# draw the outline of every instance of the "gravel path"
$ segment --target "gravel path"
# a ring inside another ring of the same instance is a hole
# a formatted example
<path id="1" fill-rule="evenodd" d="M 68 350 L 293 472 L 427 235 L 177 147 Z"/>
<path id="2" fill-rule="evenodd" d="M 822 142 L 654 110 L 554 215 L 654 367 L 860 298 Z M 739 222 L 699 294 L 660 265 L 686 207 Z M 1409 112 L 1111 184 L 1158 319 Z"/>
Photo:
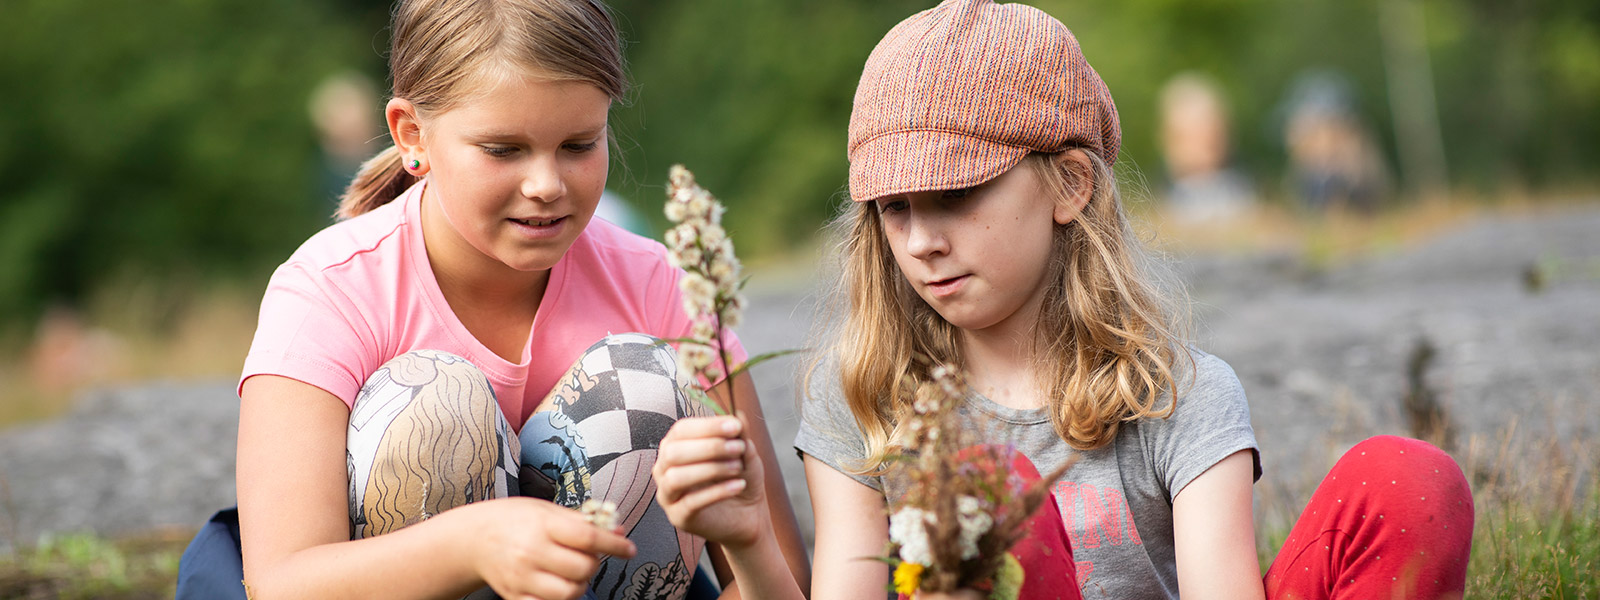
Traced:
<path id="1" fill-rule="evenodd" d="M 1411 249 L 1326 271 L 1313 270 L 1292 256 L 1192 256 L 1177 265 L 1195 300 L 1199 344 L 1233 365 L 1248 392 L 1267 476 L 1257 488 L 1268 519 L 1293 513 L 1341 450 L 1372 434 L 1412 432 L 1404 398 L 1419 391 L 1435 401 L 1454 430 L 1454 451 L 1463 462 L 1511 425 L 1564 439 L 1590 439 L 1600 430 L 1600 309 L 1600 209 L 1473 224 Z M 45 533 L 89 530 L 108 536 L 166 527 L 195 528 L 212 510 L 233 503 L 233 455 L 238 408 L 231 381 L 157 383 L 89 393 L 66 418 L 0 430 L 0 549 L 29 544 Z M 760 273 L 742 334 L 751 353 L 805 345 L 816 297 L 809 277 Z M 788 357 L 757 368 L 758 387 L 803 530 L 810 531 L 810 512 L 799 461 L 787 446 L 796 431 L 798 358 Z M 1548 281 L 1538 293 L 1524 285 L 1524 273 L 1534 264 L 1547 265 Z"/>

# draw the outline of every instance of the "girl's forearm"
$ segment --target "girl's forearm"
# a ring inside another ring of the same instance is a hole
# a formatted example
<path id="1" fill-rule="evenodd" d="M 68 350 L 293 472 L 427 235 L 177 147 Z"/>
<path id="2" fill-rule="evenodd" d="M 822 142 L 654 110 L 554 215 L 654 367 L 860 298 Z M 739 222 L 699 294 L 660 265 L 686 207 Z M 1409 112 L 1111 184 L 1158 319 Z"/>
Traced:
<path id="1" fill-rule="evenodd" d="M 484 585 L 471 561 L 474 551 L 468 546 L 476 505 L 467 505 L 382 536 L 315 546 L 297 551 L 269 564 L 246 573 L 246 581 L 252 600 L 270 600 L 278 598 L 344 598 L 349 597 L 428 598 L 460 597 Z"/>
<path id="2" fill-rule="evenodd" d="M 734 582 L 725 588 L 721 598 L 725 600 L 745 598 L 784 600 L 805 600 L 804 596 L 786 558 L 773 535 L 758 536 L 751 546 L 741 547 L 724 546 L 723 551 L 733 572 Z"/>

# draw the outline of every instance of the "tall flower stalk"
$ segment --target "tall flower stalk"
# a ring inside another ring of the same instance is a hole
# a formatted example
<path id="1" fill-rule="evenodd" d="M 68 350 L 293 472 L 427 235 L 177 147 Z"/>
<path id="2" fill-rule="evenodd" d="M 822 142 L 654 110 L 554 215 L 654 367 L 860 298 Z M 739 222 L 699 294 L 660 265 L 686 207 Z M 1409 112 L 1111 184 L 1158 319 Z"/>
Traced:
<path id="1" fill-rule="evenodd" d="M 733 367 L 721 334 L 724 329 L 737 327 L 742 321 L 746 301 L 743 293 L 742 266 L 735 254 L 733 245 L 721 223 L 726 209 L 712 194 L 697 184 L 692 173 L 682 165 L 675 165 L 670 169 L 665 214 L 674 225 L 665 235 L 668 262 L 686 272 L 679 282 L 685 312 L 692 321 L 688 338 L 678 340 L 680 379 L 689 383 L 702 377 L 707 387 L 727 377 L 728 410 L 737 411 L 732 378 L 755 364 L 783 353 L 769 353 Z M 727 414 L 718 404 L 704 395 L 704 391 L 690 386 L 717 414 Z"/>

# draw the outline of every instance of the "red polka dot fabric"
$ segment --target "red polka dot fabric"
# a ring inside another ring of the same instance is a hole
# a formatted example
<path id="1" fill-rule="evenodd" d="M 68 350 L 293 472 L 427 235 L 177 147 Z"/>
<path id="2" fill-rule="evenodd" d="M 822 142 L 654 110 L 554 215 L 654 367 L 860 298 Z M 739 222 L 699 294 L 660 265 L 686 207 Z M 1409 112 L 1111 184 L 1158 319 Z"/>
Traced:
<path id="1" fill-rule="evenodd" d="M 1359 443 L 1339 460 L 1311 498 L 1264 578 L 1268 599 L 1426 599 L 1459 598 L 1463 595 L 1474 520 L 1474 510 L 1470 489 L 1459 467 L 1446 453 L 1423 441 L 1392 436 L 1378 436 Z"/>

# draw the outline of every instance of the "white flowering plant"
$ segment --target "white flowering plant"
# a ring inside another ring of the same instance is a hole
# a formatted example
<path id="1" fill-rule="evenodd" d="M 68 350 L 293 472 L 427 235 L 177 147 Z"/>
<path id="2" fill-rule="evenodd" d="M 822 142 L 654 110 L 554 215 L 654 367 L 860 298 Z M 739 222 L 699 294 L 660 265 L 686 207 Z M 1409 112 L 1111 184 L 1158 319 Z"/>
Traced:
<path id="1" fill-rule="evenodd" d="M 678 343 L 680 381 L 694 382 L 702 378 L 708 386 L 724 378 L 728 380 L 757 364 L 797 350 L 781 350 L 756 356 L 732 367 L 720 332 L 741 325 L 746 301 L 742 291 L 746 282 L 732 242 L 722 224 L 725 207 L 709 192 L 697 184 L 693 174 L 681 164 L 670 168 L 664 213 L 674 225 L 665 235 L 668 262 L 686 272 L 679 282 L 684 312 L 692 319 L 689 337 L 666 341 Z M 718 414 L 729 414 L 705 394 L 705 390 L 689 384 L 688 389 L 701 402 Z M 733 387 L 728 385 L 729 411 L 735 410 Z"/>
<path id="2" fill-rule="evenodd" d="M 1066 467 L 1030 483 L 1011 472 L 1012 447 L 969 443 L 974 433 L 963 426 L 957 409 L 969 393 L 963 378 L 956 370 L 937 364 L 925 370 L 927 380 L 907 388 L 915 390 L 900 432 L 901 442 L 889 458 L 891 465 L 889 476 L 904 482 L 907 492 L 891 506 L 887 554 L 876 558 L 892 566 L 891 589 L 909 598 L 920 592 L 952 592 L 963 589 L 982 591 L 991 600 L 1018 600 L 1024 576 L 1022 565 L 1009 550 L 1026 535 L 1027 521 L 1048 495 L 1048 483 L 1058 478 Z"/>

